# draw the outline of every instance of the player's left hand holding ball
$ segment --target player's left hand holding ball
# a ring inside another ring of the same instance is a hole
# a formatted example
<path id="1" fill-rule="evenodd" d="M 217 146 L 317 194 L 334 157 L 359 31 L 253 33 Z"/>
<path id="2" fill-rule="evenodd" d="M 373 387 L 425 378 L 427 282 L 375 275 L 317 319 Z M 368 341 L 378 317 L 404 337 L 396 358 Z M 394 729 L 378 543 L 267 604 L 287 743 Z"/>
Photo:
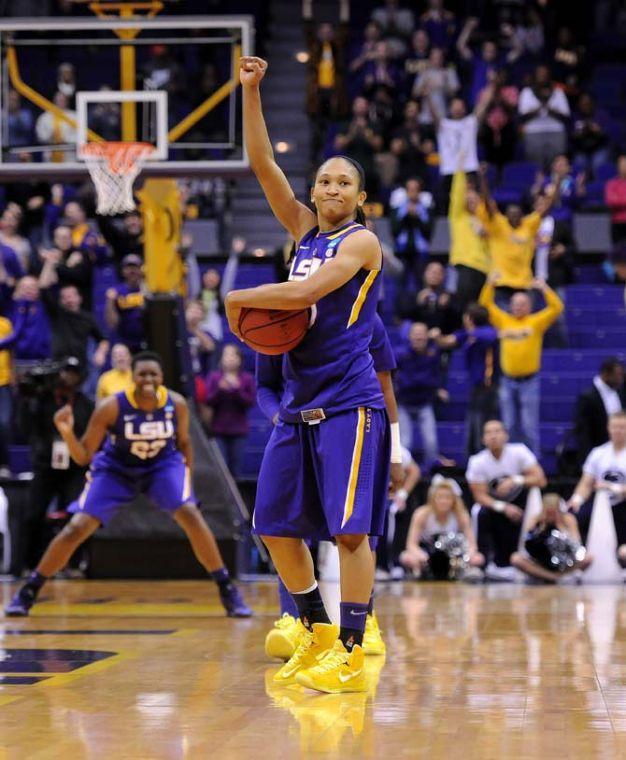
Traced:
<path id="1" fill-rule="evenodd" d="M 74 423 L 74 419 L 72 407 L 68 404 L 66 404 L 55 413 L 53 420 L 57 429 L 62 435 L 73 431 Z"/>

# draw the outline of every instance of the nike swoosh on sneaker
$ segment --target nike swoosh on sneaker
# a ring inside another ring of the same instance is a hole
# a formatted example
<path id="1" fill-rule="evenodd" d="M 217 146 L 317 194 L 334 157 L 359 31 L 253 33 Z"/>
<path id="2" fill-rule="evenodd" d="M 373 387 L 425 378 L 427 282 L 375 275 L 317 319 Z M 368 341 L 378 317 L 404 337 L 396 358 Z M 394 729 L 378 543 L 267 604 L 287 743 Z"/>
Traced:
<path id="1" fill-rule="evenodd" d="M 342 674 L 338 674 L 339 681 L 342 683 L 345 683 L 359 675 L 362 671 L 362 669 L 358 669 L 360 670 L 354 672 L 347 675 Z"/>

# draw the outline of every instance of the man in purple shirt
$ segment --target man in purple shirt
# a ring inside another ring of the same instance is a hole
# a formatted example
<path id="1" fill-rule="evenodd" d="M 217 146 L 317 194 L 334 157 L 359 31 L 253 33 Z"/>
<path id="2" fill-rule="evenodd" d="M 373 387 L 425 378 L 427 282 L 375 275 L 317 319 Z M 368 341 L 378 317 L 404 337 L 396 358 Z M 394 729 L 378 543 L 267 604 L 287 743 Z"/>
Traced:
<path id="1" fill-rule="evenodd" d="M 144 317 L 145 303 L 143 289 L 142 259 L 135 254 L 129 254 L 122 259 L 121 265 L 122 283 L 116 287 L 107 289 L 105 308 L 105 321 L 113 333 L 115 341 L 127 345 L 131 352 L 136 352 L 145 348 L 145 338 Z"/>
<path id="2" fill-rule="evenodd" d="M 489 324 L 487 309 L 477 304 L 470 304 L 463 315 L 463 329 L 446 336 L 431 330 L 431 337 L 434 337 L 441 348 L 463 348 L 465 363 L 470 382 L 470 395 L 466 416 L 466 446 L 468 457 L 483 449 L 482 441 L 483 428 L 486 421 L 498 418 L 497 370 L 498 364 L 497 357 L 498 331 Z"/>

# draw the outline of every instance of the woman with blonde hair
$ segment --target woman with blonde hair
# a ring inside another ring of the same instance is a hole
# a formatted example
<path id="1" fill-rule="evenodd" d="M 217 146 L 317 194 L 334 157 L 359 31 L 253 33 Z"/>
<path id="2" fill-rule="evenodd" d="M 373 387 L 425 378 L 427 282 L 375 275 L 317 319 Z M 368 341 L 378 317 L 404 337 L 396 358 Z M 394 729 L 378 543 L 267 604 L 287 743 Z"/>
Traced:
<path id="1" fill-rule="evenodd" d="M 429 490 L 426 503 L 415 511 L 412 517 L 407 538 L 406 548 L 400 557 L 401 565 L 423 576 L 427 570 L 434 577 L 448 577 L 450 555 L 435 546 L 438 536 L 456 534 L 455 542 L 447 541 L 448 545 L 454 543 L 458 547 L 465 543 L 465 550 L 461 553 L 468 558 L 467 563 L 471 568 L 481 568 L 485 563 L 485 558 L 478 550 L 469 515 L 462 499 L 459 486 L 455 481 L 436 476 Z M 449 558 L 446 564 L 442 553 Z"/>
<path id="2" fill-rule="evenodd" d="M 556 583 L 566 574 L 575 570 L 584 570 L 592 563 L 592 558 L 583 548 L 576 518 L 571 514 L 563 509 L 563 501 L 557 493 L 546 493 L 542 499 L 542 511 L 531 525 L 525 539 L 524 550 L 513 554 L 511 558 L 511 564 L 531 577 L 550 583 Z"/>

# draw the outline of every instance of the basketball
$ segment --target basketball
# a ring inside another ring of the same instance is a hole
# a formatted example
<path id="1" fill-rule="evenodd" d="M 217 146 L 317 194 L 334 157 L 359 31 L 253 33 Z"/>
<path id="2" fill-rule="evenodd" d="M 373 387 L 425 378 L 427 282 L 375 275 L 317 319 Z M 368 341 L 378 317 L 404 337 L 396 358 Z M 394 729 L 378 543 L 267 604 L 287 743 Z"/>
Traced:
<path id="1" fill-rule="evenodd" d="M 293 311 L 245 308 L 241 312 L 239 322 L 239 328 L 242 338 L 246 344 L 257 352 L 268 355 L 277 355 L 293 350 L 303 339 L 309 327 L 310 313 L 308 309 Z"/>

